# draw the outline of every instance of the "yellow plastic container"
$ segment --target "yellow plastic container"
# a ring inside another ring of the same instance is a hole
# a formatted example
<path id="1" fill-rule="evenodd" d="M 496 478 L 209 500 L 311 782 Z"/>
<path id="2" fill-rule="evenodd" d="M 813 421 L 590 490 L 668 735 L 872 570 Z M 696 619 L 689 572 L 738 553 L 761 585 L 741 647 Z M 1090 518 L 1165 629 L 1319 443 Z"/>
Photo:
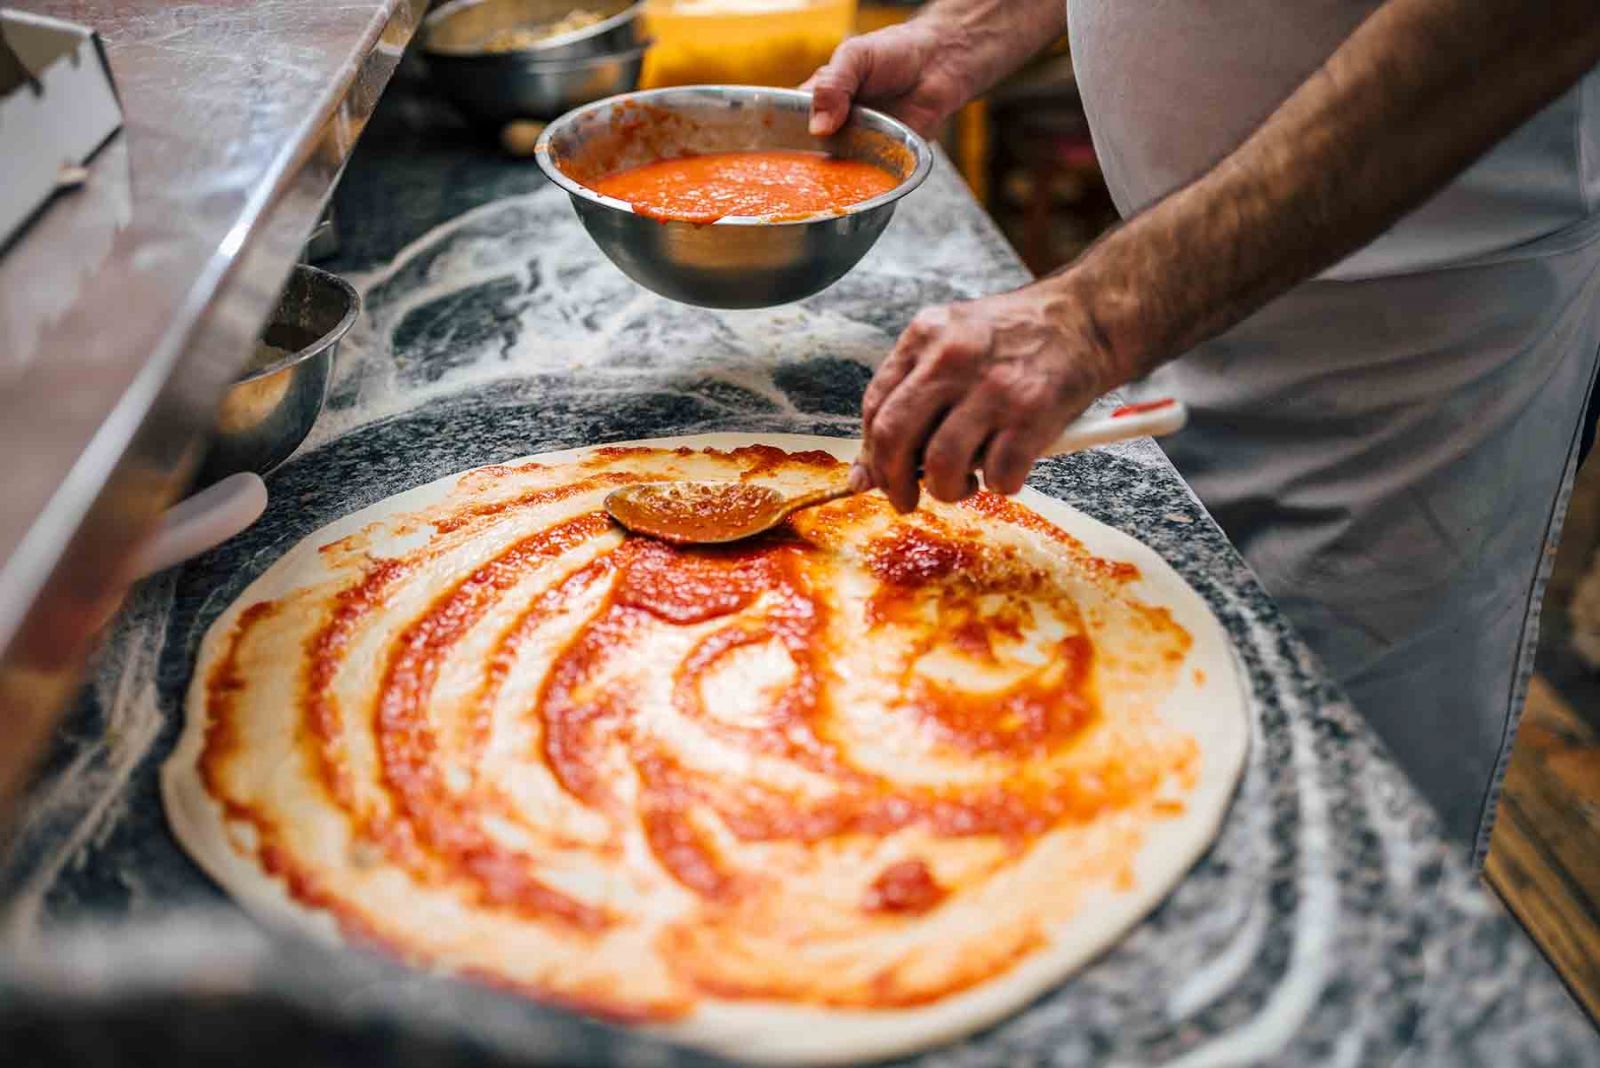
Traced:
<path id="1" fill-rule="evenodd" d="M 708 83 L 794 87 L 814 73 L 852 30 L 856 15 L 856 0 L 646 0 L 645 29 L 654 42 L 645 60 L 641 84 L 650 87 Z"/>

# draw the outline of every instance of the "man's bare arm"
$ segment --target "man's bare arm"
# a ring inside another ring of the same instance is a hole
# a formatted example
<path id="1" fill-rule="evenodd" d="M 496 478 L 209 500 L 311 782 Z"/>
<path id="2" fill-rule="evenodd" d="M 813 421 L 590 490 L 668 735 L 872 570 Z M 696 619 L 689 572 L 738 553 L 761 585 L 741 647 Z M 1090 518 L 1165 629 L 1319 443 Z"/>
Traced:
<path id="1" fill-rule="evenodd" d="M 1113 231 L 1063 271 L 1016 292 L 930 310 L 913 322 L 870 384 L 862 406 L 867 456 L 857 481 L 878 484 L 901 509 L 915 505 L 919 462 L 934 495 L 950 500 L 970 491 L 972 471 L 981 469 L 991 487 L 1014 493 L 1045 444 L 1098 396 L 1226 329 L 1286 290 L 1372 240 L 1600 61 L 1600 0 L 1387 0 L 1241 145 L 1207 173 Z"/>
<path id="2" fill-rule="evenodd" d="M 1227 328 L 1271 299 L 1373 240 L 1600 61 L 1600 2 L 1587 0 L 1388 0 L 1251 137 L 1206 175 L 1158 203 L 1106 238 L 1061 277 L 1069 289 L 1088 289 L 1089 308 L 1123 375 L 1133 376 Z"/>

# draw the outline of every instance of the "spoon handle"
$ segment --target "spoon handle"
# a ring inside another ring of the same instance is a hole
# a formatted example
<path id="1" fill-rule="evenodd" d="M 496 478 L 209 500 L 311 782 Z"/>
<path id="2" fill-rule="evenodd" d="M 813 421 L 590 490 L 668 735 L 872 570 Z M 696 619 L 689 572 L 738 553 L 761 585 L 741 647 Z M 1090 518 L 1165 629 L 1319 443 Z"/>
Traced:
<path id="1" fill-rule="evenodd" d="M 1174 398 L 1165 398 L 1160 400 L 1118 408 L 1109 415 L 1080 418 L 1069 425 L 1059 437 L 1044 450 L 1043 456 L 1056 456 L 1110 443 L 1146 436 L 1160 436 L 1173 433 L 1185 426 L 1188 414 L 1186 406 Z"/>
<path id="2" fill-rule="evenodd" d="M 231 538 L 250 526 L 264 511 L 269 496 L 260 475 L 246 472 L 229 476 L 168 509 L 159 527 L 134 555 L 134 573 L 137 578 L 142 578 L 195 556 Z"/>
<path id="3" fill-rule="evenodd" d="M 830 502 L 851 495 L 854 491 L 845 483 L 813 491 L 790 498 L 785 502 L 783 514 L 787 515 L 799 510 Z"/>

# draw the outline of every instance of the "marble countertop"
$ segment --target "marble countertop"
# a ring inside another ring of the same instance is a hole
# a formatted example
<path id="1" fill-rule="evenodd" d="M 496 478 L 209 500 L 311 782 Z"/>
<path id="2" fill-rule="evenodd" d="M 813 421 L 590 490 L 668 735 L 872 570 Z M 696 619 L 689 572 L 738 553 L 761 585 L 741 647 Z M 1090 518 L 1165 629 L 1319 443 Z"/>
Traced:
<path id="1" fill-rule="evenodd" d="M 1005 288 L 1025 280 L 1019 261 L 943 162 L 859 268 L 831 290 L 793 307 L 728 314 L 670 304 L 637 289 L 595 251 L 567 203 L 528 162 L 508 160 L 475 143 L 409 88 L 385 100 L 343 184 L 337 205 L 343 249 L 338 265 L 366 295 L 366 315 L 345 346 L 328 410 L 305 450 L 268 480 L 273 501 L 259 525 L 217 552 L 145 584 L 122 617 L 76 713 L 65 726 L 0 882 L 13 963 L 0 968 L 0 991 L 42 968 L 67 990 L 92 966 L 50 948 L 73 923 L 112 920 L 124 932 L 209 923 L 228 933 L 194 940 L 213 958 L 239 944 L 238 990 L 287 1000 L 322 1024 L 376 1029 L 386 1043 L 413 1028 L 453 1049 L 490 1045 L 513 1063 L 690 1063 L 693 1059 L 456 984 L 418 978 L 355 955 L 332 957 L 255 933 L 178 850 L 161 820 L 154 771 L 174 741 L 195 645 L 206 624 L 264 567 L 303 535 L 372 501 L 464 467 L 548 449 L 648 436 L 728 429 L 850 434 L 871 366 L 919 306 Z M 1031 1065 L 1219 1066 L 1232 1065 L 1600 1065 L 1600 1041 L 1532 944 L 1482 888 L 1426 807 L 1306 650 L 1154 444 L 1144 441 L 1040 464 L 1033 485 L 1152 545 L 1196 588 L 1232 635 L 1251 687 L 1255 742 L 1243 783 L 1217 844 L 1147 922 L 1080 974 L 991 1031 L 913 1061 L 923 1068 Z"/>

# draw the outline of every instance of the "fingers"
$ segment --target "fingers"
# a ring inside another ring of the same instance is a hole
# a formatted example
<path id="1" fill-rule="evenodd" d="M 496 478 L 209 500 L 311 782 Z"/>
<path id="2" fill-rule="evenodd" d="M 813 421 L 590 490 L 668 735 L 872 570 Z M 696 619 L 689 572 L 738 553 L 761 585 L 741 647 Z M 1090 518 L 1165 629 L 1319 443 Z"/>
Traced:
<path id="1" fill-rule="evenodd" d="M 925 375 L 923 380 L 910 379 L 889 398 L 875 423 L 872 437 L 868 439 L 867 462 L 875 484 L 898 511 L 904 513 L 914 510 L 920 497 L 919 466 L 927 442 L 951 405 L 937 388 L 938 383 L 929 381 Z"/>
<path id="2" fill-rule="evenodd" d="M 930 495 L 941 501 L 954 502 L 972 494 L 978 488 L 974 472 L 978 469 L 987 444 L 995 432 L 1003 412 L 1003 402 L 993 391 L 980 386 L 949 412 L 930 437 L 923 455 L 923 478 Z"/>
<path id="3" fill-rule="evenodd" d="M 1021 429 L 1011 427 L 1000 431 L 988 442 L 982 465 L 984 480 L 988 489 L 1009 496 L 1020 492 L 1038 452 L 1029 449 Z"/>
<path id="4" fill-rule="evenodd" d="M 985 483 L 988 489 L 1009 496 L 1021 491 L 1034 463 L 1070 421 L 1082 412 L 1093 395 L 1089 393 L 1086 399 L 1068 400 L 1066 407 L 1052 406 L 1048 411 L 1032 412 L 1021 406 L 1024 417 L 1009 421 L 996 433 L 984 451 L 982 462 Z"/>
<path id="5" fill-rule="evenodd" d="M 851 470 L 849 484 L 853 492 L 863 492 L 877 484 L 870 455 L 871 429 L 875 418 L 884 400 L 896 389 L 915 366 L 918 353 L 926 336 L 925 329 L 917 327 L 915 319 L 912 325 L 902 332 L 890 354 L 877 368 L 864 393 L 862 404 L 862 433 L 863 447 Z"/>
<path id="6" fill-rule="evenodd" d="M 899 390 L 916 367 L 923 348 L 938 332 L 941 309 L 926 309 L 915 317 L 898 338 L 893 349 L 869 382 L 863 398 L 863 448 L 852 476 L 852 484 L 860 483 L 881 488 L 900 511 L 907 511 L 915 507 L 917 496 L 914 475 L 908 487 L 899 482 L 892 490 L 886 481 L 885 464 L 892 458 L 880 458 L 878 450 L 882 448 L 885 438 L 898 445 L 900 435 L 906 432 L 897 422 L 907 416 L 902 412 L 885 432 L 878 426 L 878 418 L 885 402 Z M 920 454 L 920 438 L 916 446 Z"/>
<path id="7" fill-rule="evenodd" d="M 896 347 L 914 364 L 880 401 L 875 395 L 871 422 L 866 429 L 866 463 L 875 484 L 882 489 L 896 508 L 903 512 L 915 508 L 920 492 L 917 476 L 928 444 L 949 413 L 963 403 L 980 377 L 987 342 L 941 308 L 919 314 Z M 961 434 L 954 432 L 944 447 L 949 458 L 940 474 L 940 488 L 946 499 L 958 499 L 964 493 L 971 460 L 988 432 L 983 427 L 973 430 L 965 420 Z M 959 452 L 967 449 L 964 468 Z"/>
<path id="8" fill-rule="evenodd" d="M 871 48 L 863 44 L 861 38 L 846 39 L 834 53 L 828 64 L 817 71 L 802 88 L 808 88 L 813 94 L 809 131 L 812 136 L 828 136 L 838 131 L 847 121 L 853 100 L 867 77 L 871 63 Z"/>
<path id="9" fill-rule="evenodd" d="M 862 403 L 863 437 L 869 436 L 871 426 L 884 400 L 896 389 L 915 366 L 921 350 L 936 329 L 930 322 L 930 316 L 926 312 L 914 318 L 897 340 L 893 349 L 874 374 L 865 391 Z"/>
<path id="10" fill-rule="evenodd" d="M 863 449 L 851 484 L 878 486 L 899 512 L 914 509 L 921 491 L 919 475 L 934 498 L 954 502 L 975 491 L 974 472 L 981 468 L 991 488 L 1008 495 L 1020 491 L 1032 464 L 1064 426 L 1103 388 L 1102 376 L 1093 354 L 1052 316 L 1053 306 L 1031 291 L 1022 291 L 923 311 L 907 327 L 869 385 L 863 400 Z"/>

